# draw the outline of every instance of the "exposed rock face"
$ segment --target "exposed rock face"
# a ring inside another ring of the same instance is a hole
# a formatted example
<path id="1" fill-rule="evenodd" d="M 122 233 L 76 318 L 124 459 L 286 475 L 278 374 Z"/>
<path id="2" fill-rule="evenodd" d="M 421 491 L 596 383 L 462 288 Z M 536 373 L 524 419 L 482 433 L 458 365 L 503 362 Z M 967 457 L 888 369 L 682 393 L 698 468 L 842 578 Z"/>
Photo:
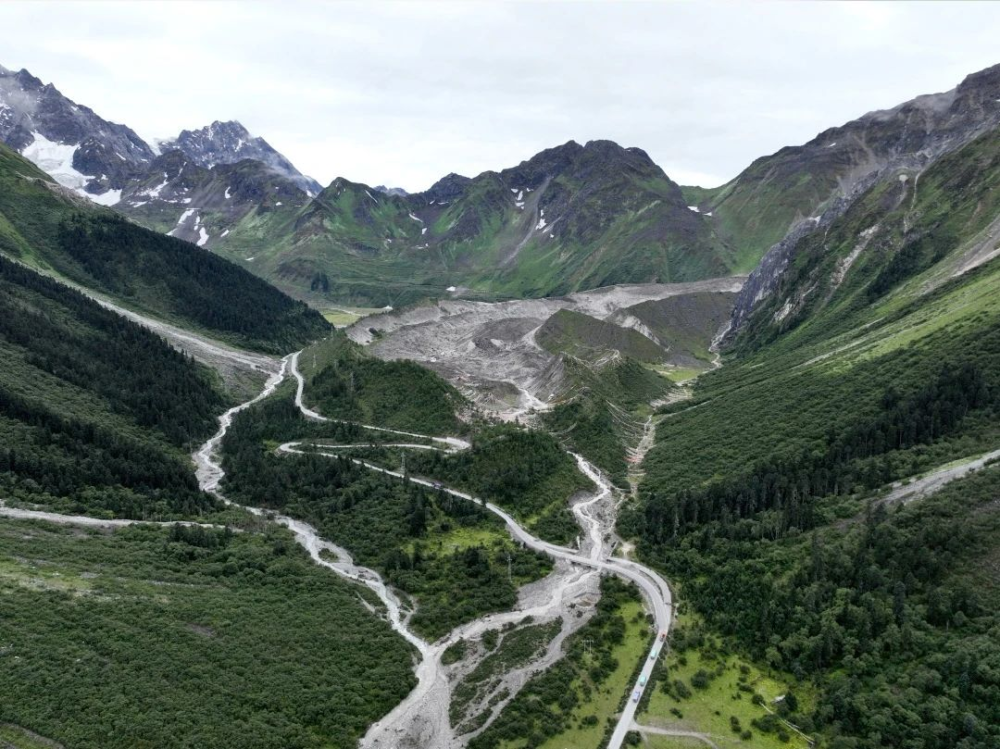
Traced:
<path id="1" fill-rule="evenodd" d="M 0 67 L 0 139 L 50 174 L 58 183 L 96 202 L 113 207 L 145 224 L 206 246 L 204 223 L 193 226 L 194 217 L 204 211 L 217 210 L 215 239 L 251 210 L 267 211 L 279 206 L 301 207 L 321 186 L 301 173 L 262 138 L 254 137 L 238 122 L 217 122 L 199 130 L 182 132 L 177 138 L 158 143 L 160 155 L 128 127 L 104 120 L 87 107 L 71 101 L 50 84 L 45 84 L 25 70 L 15 73 Z"/>
<path id="2" fill-rule="evenodd" d="M 0 139 L 50 173 L 60 184 L 92 197 L 107 196 L 101 202 L 114 203 L 118 191 L 144 171 L 155 155 L 148 145 L 128 127 L 104 120 L 87 107 L 75 103 L 63 95 L 51 84 L 44 84 L 25 69 L 15 73 L 0 67 Z"/>
<path id="3" fill-rule="evenodd" d="M 854 200 L 881 179 L 892 178 L 901 170 L 919 172 L 941 156 L 962 146 L 983 133 L 1000 126 L 1000 69 L 998 65 L 967 77 L 959 86 L 949 92 L 922 96 L 888 110 L 872 112 L 842 126 L 825 131 L 803 146 L 787 148 L 755 162 L 737 179 L 730 195 L 757 189 L 767 180 L 790 185 L 804 177 L 828 185 L 828 193 L 815 196 L 817 214 L 794 220 L 786 236 L 769 249 L 748 279 L 735 305 L 727 340 L 732 340 L 758 303 L 772 292 L 803 237 L 827 226 L 844 213 Z"/>
<path id="4" fill-rule="evenodd" d="M 259 162 L 298 186 L 302 191 L 312 196 L 320 193 L 321 187 L 315 180 L 302 174 L 281 154 L 272 147 L 262 138 L 251 135 L 242 124 L 236 121 L 216 122 L 197 130 L 184 130 L 175 138 L 162 141 L 158 144 L 163 152 L 173 149 L 182 150 L 195 164 L 206 168 L 237 163 L 249 159 Z"/>

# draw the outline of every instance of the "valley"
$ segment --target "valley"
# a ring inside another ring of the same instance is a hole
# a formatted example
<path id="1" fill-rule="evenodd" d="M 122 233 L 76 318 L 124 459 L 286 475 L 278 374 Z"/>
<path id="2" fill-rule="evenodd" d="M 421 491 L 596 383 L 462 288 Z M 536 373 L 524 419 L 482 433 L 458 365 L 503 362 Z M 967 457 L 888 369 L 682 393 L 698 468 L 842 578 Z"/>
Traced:
<path id="1" fill-rule="evenodd" d="M 606 749 L 684 746 L 851 749 L 997 749 L 1000 745 L 1000 188 L 1000 65 L 967 76 L 956 88 L 874 111 L 754 161 L 733 180 L 714 188 L 677 185 L 643 150 L 605 140 L 569 141 L 502 170 L 443 177 L 422 193 L 371 186 L 339 177 L 325 187 L 234 120 L 147 142 L 29 74 L 0 68 L 0 702 L 0 746 L 352 749 Z"/>

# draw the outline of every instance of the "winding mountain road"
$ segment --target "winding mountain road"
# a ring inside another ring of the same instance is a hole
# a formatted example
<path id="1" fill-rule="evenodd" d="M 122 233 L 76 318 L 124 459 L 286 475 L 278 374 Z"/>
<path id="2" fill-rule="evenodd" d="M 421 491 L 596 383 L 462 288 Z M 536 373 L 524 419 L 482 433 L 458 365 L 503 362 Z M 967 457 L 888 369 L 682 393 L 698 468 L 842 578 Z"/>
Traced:
<path id="1" fill-rule="evenodd" d="M 587 553 L 543 541 L 526 530 L 505 510 L 465 492 L 440 486 L 435 482 L 393 471 L 353 457 L 352 461 L 369 469 L 423 486 L 437 489 L 459 498 L 479 504 L 503 520 L 511 536 L 529 548 L 546 554 L 554 559 L 616 575 L 637 585 L 651 609 L 657 632 L 668 632 L 672 623 L 672 596 L 667 582 L 654 571 L 634 562 L 608 556 L 607 542 L 613 529 L 613 522 L 604 522 L 595 510 L 611 493 L 611 486 L 598 470 L 581 456 L 573 454 L 581 470 L 600 488 L 590 500 L 573 506 L 573 511 L 585 532 Z M 609 749 L 620 749 L 633 722 L 638 701 L 629 698 L 608 745 Z M 310 409 L 303 403 L 305 380 L 298 368 L 299 352 L 288 357 L 289 367 L 297 382 L 295 402 L 303 414 L 315 420 L 333 421 Z M 633 690 L 641 691 L 640 683 L 647 683 L 662 646 L 660 638 L 656 636 Z M 445 444 L 452 450 L 469 448 L 469 443 L 451 438 L 434 438 L 422 435 L 377 427 L 378 431 L 433 440 Z M 391 732 L 384 744 L 370 733 L 364 743 L 373 747 L 391 746 Z M 301 452 L 301 443 L 286 443 L 278 449 L 283 452 Z M 381 722 L 383 734 L 387 733 L 385 728 L 393 723 L 391 715 Z M 338 453 L 319 451 L 334 457 Z"/>

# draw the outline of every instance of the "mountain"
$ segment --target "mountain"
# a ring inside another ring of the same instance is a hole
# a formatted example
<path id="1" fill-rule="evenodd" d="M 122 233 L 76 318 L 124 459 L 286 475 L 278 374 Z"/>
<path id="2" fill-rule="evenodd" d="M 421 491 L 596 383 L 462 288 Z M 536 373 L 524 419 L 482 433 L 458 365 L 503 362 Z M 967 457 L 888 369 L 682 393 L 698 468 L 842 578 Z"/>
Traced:
<path id="1" fill-rule="evenodd" d="M 224 241 L 230 230 L 244 219 L 252 225 L 267 218 L 272 212 L 287 215 L 305 206 L 309 198 L 296 183 L 258 161 L 246 159 L 233 163 L 204 167 L 180 150 L 170 150 L 153 160 L 147 173 L 134 180 L 125 189 L 114 209 L 145 226 L 209 249 Z M 232 254 L 231 259 L 251 263 L 254 257 Z"/>
<path id="2" fill-rule="evenodd" d="M 377 191 L 384 194 L 404 197 L 410 194 L 405 189 L 396 187 L 387 187 L 383 185 L 380 185 L 373 188 Z"/>
<path id="3" fill-rule="evenodd" d="M 266 526 L 199 487 L 190 452 L 218 430 L 220 414 L 234 402 L 221 377 L 152 332 L 55 278 L 27 266 L 53 264 L 76 278 L 117 286 L 120 301 L 168 311 L 197 328 L 226 331 L 228 306 L 256 325 L 259 317 L 294 333 L 289 317 L 316 318 L 253 276 L 187 243 L 147 231 L 61 187 L 6 146 L 0 145 L 0 452 L 0 578 L 5 633 L 0 660 L 0 745 L 93 748 L 113 746 L 294 747 L 355 747 L 364 729 L 392 709 L 414 685 L 411 645 L 394 633 L 358 587 L 315 564 L 286 529 Z M 73 256 L 75 242 L 61 247 L 49 231 L 62 222 L 73 232 L 82 227 L 96 240 Z M 258 392 L 267 357 L 231 352 L 242 364 L 240 375 Z M 270 644 L 278 640 L 293 669 L 283 674 L 268 664 Z M 19 519 L 17 514 L 39 510 L 87 518 Z M 238 667 L 245 689 L 227 690 L 229 668 Z M 322 716 L 310 707 L 324 701 L 338 708 Z M 364 686 L 375 681 L 394 686 L 366 695 Z M 395 507 L 406 503 L 402 485 L 389 497 Z M 202 340 L 191 328 L 180 332 L 187 342 Z M 108 279 L 109 255 L 116 257 L 114 283 Z M 71 693 L 87 697 L 67 711 Z M 356 493 L 365 497 L 379 493 L 365 486 Z M 184 727 L 166 719 L 184 713 Z M 216 345 L 207 344 L 214 356 L 227 358 Z M 227 668 L 204 668 L 214 660 Z M 127 528 L 127 518 L 144 522 Z"/>
<path id="4" fill-rule="evenodd" d="M 714 337 L 730 317 L 736 294 L 731 292 L 705 291 L 666 297 L 662 299 L 646 301 L 618 310 L 609 319 L 612 323 L 638 331 L 667 350 L 666 361 L 675 366 L 699 370 L 711 365 L 715 357 L 710 349 Z"/>
<path id="5" fill-rule="evenodd" d="M 776 714 L 831 747 L 990 747 L 999 745 L 998 681 L 982 664 L 999 663 L 996 560 L 1000 557 L 1000 471 L 995 464 L 1000 425 L 1000 133 L 991 105 L 998 68 L 968 78 L 954 93 L 864 118 L 847 129 L 864 127 L 877 166 L 822 223 L 822 229 L 798 236 L 784 268 L 743 320 L 721 368 L 697 379 L 692 400 L 666 406 L 648 457 L 638 500 L 619 530 L 637 542 L 641 558 L 659 567 L 682 589 L 697 624 L 679 629 L 669 670 L 671 680 L 687 678 L 683 662 L 704 663 L 718 635 L 731 649 L 790 678 L 786 694 L 811 694 L 807 701 L 776 708 Z M 669 699 L 650 701 L 649 716 L 663 719 L 685 698 L 674 682 Z M 787 724 L 754 722 L 754 730 L 781 736 Z M 884 126 L 898 133 L 879 145 L 873 135 Z"/>
<path id="6" fill-rule="evenodd" d="M 311 197 L 319 193 L 322 187 L 315 180 L 302 174 L 281 154 L 272 147 L 262 138 L 251 135 L 242 124 L 236 121 L 216 122 L 197 130 L 184 130 L 175 138 L 163 140 L 157 143 L 161 153 L 176 149 L 182 152 L 199 166 L 209 169 L 218 165 L 230 165 L 247 160 L 257 161 L 292 182 Z"/>
<path id="7" fill-rule="evenodd" d="M 966 283 L 965 275 L 990 274 L 1000 250 L 1000 198 L 1000 127 L 980 135 L 968 144 L 944 156 L 916 175 L 905 169 L 872 186 L 823 232 L 804 237 L 796 247 L 795 262 L 775 281 L 771 294 L 754 308 L 735 341 L 734 350 L 754 351 L 773 341 L 788 340 L 799 346 L 834 333 L 846 332 L 858 324 L 875 325 L 871 337 L 905 313 L 924 307 L 948 289 Z"/>
<path id="8" fill-rule="evenodd" d="M 24 69 L 15 73 L 0 67 L 0 139 L 50 174 L 61 184 L 105 205 L 113 205 L 119 198 L 121 190 L 133 179 L 142 174 L 154 157 L 154 153 L 146 143 L 128 127 L 106 121 L 85 106 L 77 104 L 63 95 L 51 84 L 44 84 Z"/>
<path id="9" fill-rule="evenodd" d="M 63 96 L 52 84 L 44 84 L 25 70 L 14 73 L 0 67 L 0 140 L 30 160 L 62 185 L 100 204 L 110 206 L 148 227 L 191 241 L 203 247 L 218 241 L 225 231 L 252 212 L 264 213 L 282 206 L 302 207 L 309 197 L 321 191 L 317 182 L 303 175 L 261 137 L 252 136 L 239 122 L 217 122 L 198 130 L 185 130 L 175 138 L 159 142 L 155 150 L 129 128 L 104 120 L 90 109 Z M 210 211 L 214 213 L 208 228 L 198 217 Z"/>
<path id="10" fill-rule="evenodd" d="M 738 250 L 735 269 L 752 272 L 734 308 L 732 331 L 739 329 L 758 301 L 770 294 L 779 278 L 795 257 L 800 239 L 819 230 L 824 230 L 875 183 L 895 179 L 904 172 L 916 181 L 921 171 L 943 155 L 959 148 L 979 135 L 1000 126 L 1000 65 L 969 75 L 958 87 L 944 93 L 921 96 L 887 110 L 871 112 L 842 126 L 830 128 L 802 146 L 789 147 L 755 161 L 732 182 L 712 190 L 686 187 L 686 196 L 701 210 L 713 213 L 720 235 Z"/>
<path id="11" fill-rule="evenodd" d="M 217 256 L 204 252 L 188 243 L 145 229 L 55 183 L 52 178 L 0 143 L 0 253 L 107 296 L 132 309 L 201 330 L 246 347 L 281 354 L 323 335 L 329 327 L 318 313 L 293 300 L 250 273 Z"/>
<path id="12" fill-rule="evenodd" d="M 729 274 L 732 253 L 715 232 L 710 217 L 689 209 L 681 191 L 642 150 L 599 140 L 582 145 L 572 142 L 542 152 L 515 167 L 470 178 L 451 173 L 424 192 L 405 195 L 386 194 L 340 177 L 293 215 L 256 216 L 235 228 L 217 251 L 234 258 L 255 257 L 254 270 L 290 293 L 317 300 L 335 298 L 373 305 L 400 304 L 445 295 L 461 287 L 463 294 L 486 297 L 543 296 L 623 282 L 680 281 Z"/>

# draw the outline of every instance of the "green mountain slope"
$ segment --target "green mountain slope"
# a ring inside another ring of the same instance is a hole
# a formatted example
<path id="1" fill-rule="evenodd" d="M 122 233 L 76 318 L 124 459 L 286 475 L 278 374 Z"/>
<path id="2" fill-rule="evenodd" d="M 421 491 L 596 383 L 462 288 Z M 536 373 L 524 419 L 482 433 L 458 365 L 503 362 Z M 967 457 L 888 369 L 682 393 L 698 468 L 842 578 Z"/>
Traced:
<path id="1" fill-rule="evenodd" d="M 881 328 L 885 320 L 914 311 L 914 307 L 935 303 L 928 293 L 946 284 L 951 277 L 970 270 L 992 258 L 1000 242 L 997 238 L 1000 204 L 1000 131 L 989 132 L 961 149 L 940 159 L 916 179 L 906 172 L 869 190 L 823 237 L 808 237 L 801 244 L 796 258 L 771 295 L 752 315 L 736 346 L 750 350 L 781 336 L 785 346 L 797 345 L 874 321 Z"/>
<path id="2" fill-rule="evenodd" d="M 543 152 L 516 167 L 498 172 L 486 172 L 473 179 L 449 175 L 422 194 L 391 195 L 339 178 L 302 209 L 248 214 L 214 249 L 228 257 L 243 260 L 252 256 L 252 269 L 289 292 L 308 298 L 331 298 L 369 305 L 399 305 L 424 298 L 446 296 L 448 287 L 462 287 L 465 294 L 487 297 L 551 295 L 623 282 L 682 281 L 729 274 L 729 252 L 706 217 L 688 209 L 679 188 L 640 150 L 598 140 L 582 146 L 573 142 Z"/>
<path id="3" fill-rule="evenodd" d="M 49 177 L 7 147 L 0 144 L 0 251 L 28 264 L 108 296 L 133 309 L 203 330 L 243 346 L 273 352 L 286 352 L 323 334 L 329 328 L 318 313 L 291 299 L 248 272 L 184 242 L 136 226 L 108 210 L 101 209 L 57 186 Z"/>
<path id="4" fill-rule="evenodd" d="M 368 592 L 313 564 L 287 531 L 252 519 L 198 489 L 189 452 L 217 429 L 216 417 L 228 405 L 215 375 L 150 332 L 59 281 L 0 255 L 0 502 L 112 519 L 235 521 L 243 533 L 226 528 L 141 526 L 93 529 L 0 517 L 0 617 L 4 634 L 0 667 L 0 744 L 17 746 L 130 747 L 354 747 L 366 728 L 400 701 L 412 687 L 411 648 L 373 610 Z M 228 266 L 218 258 L 185 266 L 192 253 L 182 243 L 126 226 L 148 242 L 126 248 L 144 253 L 166 241 L 164 255 L 146 258 L 161 273 L 213 284 L 212 268 Z M 64 260 L 52 247 L 33 240 L 47 232 L 48 211 L 15 212 L 17 227 L 4 223 L 5 249 L 39 264 Z M 112 233 L 123 220 L 112 215 L 87 227 Z M 102 258 L 83 254 L 79 261 L 85 270 Z M 238 270 L 250 291 L 263 283 Z M 88 219 L 70 216 L 68 232 Z M 239 672 L 240 689 L 232 689 L 233 672 Z M 102 240 L 86 248 L 102 254 Z"/>
<path id="5" fill-rule="evenodd" d="M 132 749 L 136 747 L 231 749 L 277 746 L 293 749 L 353 749 L 369 725 L 396 705 L 414 685 L 411 647 L 359 601 L 359 589 L 314 564 L 286 532 L 250 533 L 142 526 L 109 531 L 5 520 L 0 523 L 0 594 L 3 600 L 5 657 L 0 660 L 0 738 L 6 746 L 90 749 Z M 232 688 L 237 672 L 240 688 Z"/>
<path id="6" fill-rule="evenodd" d="M 823 234 L 804 238 L 770 298 L 758 306 L 738 336 L 724 367 L 698 380 L 693 401 L 668 407 L 647 460 L 640 501 L 622 522 L 622 530 L 639 539 L 641 556 L 660 566 L 677 582 L 703 633 L 720 634 L 729 646 L 799 682 L 795 691 L 816 696 L 788 718 L 832 747 L 994 747 L 1000 745 L 996 697 L 1000 688 L 991 666 L 1000 662 L 994 605 L 1000 590 L 990 565 L 1000 552 L 995 503 L 996 471 L 992 470 L 901 509 L 879 505 L 880 488 L 951 462 L 988 452 L 1000 446 L 1000 261 L 994 258 L 1000 137 L 989 131 L 930 165 L 918 177 L 904 169 L 869 187 Z"/>
<path id="7" fill-rule="evenodd" d="M 5 365 L 0 371 L 0 476 L 4 498 L 52 506 L 65 511 L 99 511 L 121 516 L 143 518 L 197 514 L 217 507 L 217 500 L 199 491 L 185 450 L 215 430 L 214 415 L 224 407 L 210 374 L 153 334 L 103 308 L 66 286 L 0 257 L 0 347 Z"/>
<path id="8" fill-rule="evenodd" d="M 664 362 L 667 353 L 657 344 L 638 331 L 618 326 L 575 311 L 563 309 L 556 312 L 535 332 L 535 340 L 543 349 L 555 354 L 562 353 L 593 362 L 608 356 L 627 356 L 640 361 L 651 363 Z"/>
<path id="9" fill-rule="evenodd" d="M 715 189 L 684 188 L 686 197 L 704 211 L 711 211 L 717 223 L 717 231 L 736 247 L 735 271 L 750 272 L 764 253 L 783 238 L 795 226 L 835 206 L 901 167 L 918 170 L 938 157 L 1000 124 L 1000 109 L 996 101 L 1000 88 L 1000 65 L 969 76 L 957 88 L 944 93 L 921 96 L 887 110 L 872 112 L 841 126 L 830 128 L 802 146 L 787 147 L 756 160 L 733 181 Z"/>
<path id="10" fill-rule="evenodd" d="M 726 292 L 705 292 L 675 296 L 641 303 L 621 310 L 610 319 L 617 324 L 636 328 L 667 349 L 666 360 L 677 366 L 684 367 L 703 368 L 715 358 L 710 350 L 713 339 L 728 319 L 733 307 L 735 294 Z"/>

